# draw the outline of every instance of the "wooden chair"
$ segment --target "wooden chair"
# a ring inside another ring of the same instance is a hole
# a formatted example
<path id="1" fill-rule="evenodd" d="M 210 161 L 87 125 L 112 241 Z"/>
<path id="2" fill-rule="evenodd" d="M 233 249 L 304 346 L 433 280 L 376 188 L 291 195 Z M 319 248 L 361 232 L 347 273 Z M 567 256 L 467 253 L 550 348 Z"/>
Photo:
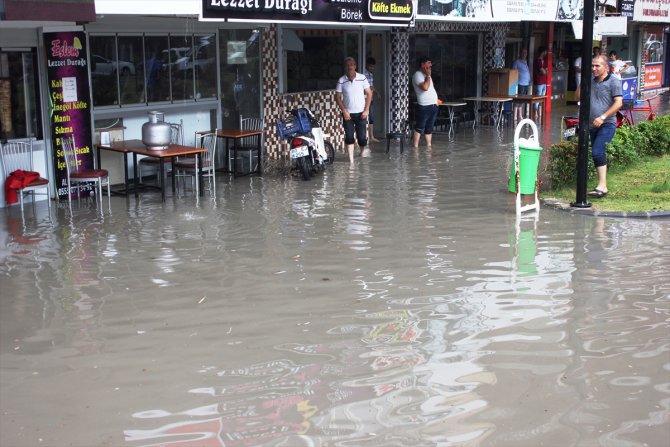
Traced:
<path id="1" fill-rule="evenodd" d="M 71 201 L 73 189 L 80 193 L 82 189 L 93 183 L 97 186 L 96 199 L 102 201 L 102 188 L 104 184 L 107 188 L 108 199 L 111 208 L 111 196 L 109 175 L 107 170 L 103 169 L 86 169 L 81 167 L 77 156 L 76 145 L 74 136 L 62 138 L 62 148 L 65 160 L 68 195 L 68 200 Z M 77 196 L 81 199 L 81 193 Z"/>
<path id="2" fill-rule="evenodd" d="M 257 135 L 255 136 L 241 138 L 238 142 L 236 150 L 229 150 L 228 157 L 229 168 L 232 172 L 237 170 L 232 168 L 233 167 L 232 163 L 237 163 L 235 157 L 235 153 L 237 153 L 238 159 L 243 162 L 246 157 L 249 161 L 249 172 L 254 172 L 257 168 L 257 164 L 252 164 L 255 158 L 257 163 L 260 156 L 261 135 Z M 263 130 L 264 124 L 262 118 L 249 117 L 245 118 L 240 115 L 240 130 Z"/>
<path id="3" fill-rule="evenodd" d="M 170 143 L 173 144 L 183 145 L 184 141 L 183 120 L 178 123 L 169 123 L 171 130 L 171 136 Z M 159 166 L 159 159 L 154 157 L 143 157 L 138 162 L 138 172 L 140 183 L 143 181 L 143 177 L 142 170 L 143 164 L 146 168 L 150 166 L 157 170 Z M 161 176 L 157 174 L 158 181 L 160 182 Z"/>
<path id="4" fill-rule="evenodd" d="M 174 162 L 173 170 L 173 174 L 179 186 L 179 179 L 182 179 L 182 184 L 185 177 L 195 178 L 196 171 L 200 166 L 202 169 L 202 177 L 207 178 L 210 192 L 215 196 L 215 177 L 216 171 L 215 166 L 216 154 L 218 138 L 215 131 L 200 136 L 200 146 L 208 150 L 198 156 L 198 167 L 195 162 L 195 158 L 180 158 Z"/>
<path id="5" fill-rule="evenodd" d="M 35 175 L 33 169 L 33 152 L 32 139 L 26 142 L 9 142 L 4 144 L 0 144 L 0 159 L 6 182 L 13 182 L 16 186 L 11 188 L 17 195 L 20 203 L 22 218 L 24 211 L 24 203 L 23 196 L 27 193 L 32 193 L 33 203 L 34 206 L 36 191 L 44 189 L 47 196 L 47 202 L 50 212 L 51 196 L 50 184 L 48 180 L 38 175 Z M 27 176 L 23 173 L 31 173 Z"/>

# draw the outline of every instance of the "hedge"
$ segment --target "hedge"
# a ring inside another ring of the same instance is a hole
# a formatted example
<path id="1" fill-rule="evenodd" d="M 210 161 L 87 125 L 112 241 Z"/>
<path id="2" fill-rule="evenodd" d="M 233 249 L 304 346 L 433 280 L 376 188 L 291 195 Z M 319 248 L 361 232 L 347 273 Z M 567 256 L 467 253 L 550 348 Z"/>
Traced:
<path id="1" fill-rule="evenodd" d="M 670 153 L 670 115 L 665 115 L 650 121 L 642 122 L 634 126 L 622 126 L 618 128 L 612 141 L 607 147 L 607 153 L 608 167 L 625 167 L 630 165 L 645 156 L 659 156 Z M 578 143 L 576 139 L 572 141 L 564 141 L 551 145 L 549 151 L 549 161 L 547 166 L 548 176 L 551 181 L 552 189 L 576 182 L 577 169 Z M 588 175 L 591 179 L 596 175 L 589 147 L 588 162 Z"/>

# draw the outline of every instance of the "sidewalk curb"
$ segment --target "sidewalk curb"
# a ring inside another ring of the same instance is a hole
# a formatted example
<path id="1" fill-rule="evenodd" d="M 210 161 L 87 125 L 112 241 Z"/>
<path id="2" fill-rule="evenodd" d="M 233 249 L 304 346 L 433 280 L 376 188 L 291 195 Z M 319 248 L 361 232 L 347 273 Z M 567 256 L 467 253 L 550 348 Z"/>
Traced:
<path id="1" fill-rule="evenodd" d="M 579 208 L 571 207 L 569 202 L 567 202 L 561 199 L 551 198 L 546 198 L 540 200 L 543 205 L 549 208 L 567 212 L 571 214 L 584 215 L 589 215 L 595 217 L 606 217 L 629 218 L 670 218 L 670 211 L 665 210 L 661 211 L 631 212 L 607 211 L 600 211 L 589 208 Z"/>

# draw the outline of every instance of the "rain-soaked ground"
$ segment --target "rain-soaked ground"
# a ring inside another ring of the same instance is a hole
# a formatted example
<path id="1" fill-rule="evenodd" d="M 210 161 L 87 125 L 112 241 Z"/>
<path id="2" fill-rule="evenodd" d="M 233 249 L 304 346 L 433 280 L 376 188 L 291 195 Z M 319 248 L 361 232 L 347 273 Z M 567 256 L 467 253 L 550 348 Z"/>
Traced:
<path id="1" fill-rule="evenodd" d="M 453 143 L 439 135 L 432 150 L 384 153 L 385 143 L 375 144 L 372 159 L 358 159 L 352 171 L 341 154 L 333 167 L 308 183 L 295 178 L 218 176 L 216 198 L 170 197 L 162 205 L 159 193 L 142 193 L 138 199 L 114 197 L 101 216 L 94 201 L 56 209 L 49 220 L 46 205 L 29 206 L 24 229 L 18 208 L 0 210 L 0 446 L 285 446 L 666 446 L 670 439 L 670 220 L 597 218 L 542 208 L 537 221 L 526 217 L 516 226 L 513 195 L 506 192 L 506 172 L 512 148 L 512 129 L 499 134 L 487 128 L 474 132 L 461 128 Z"/>

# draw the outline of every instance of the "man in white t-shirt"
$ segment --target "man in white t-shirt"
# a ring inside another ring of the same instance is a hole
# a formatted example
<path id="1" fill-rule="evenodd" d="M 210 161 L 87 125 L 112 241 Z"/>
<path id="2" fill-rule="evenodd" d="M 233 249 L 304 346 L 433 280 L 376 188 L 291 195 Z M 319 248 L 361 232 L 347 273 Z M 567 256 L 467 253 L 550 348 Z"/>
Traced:
<path id="1" fill-rule="evenodd" d="M 372 92 L 366 76 L 356 71 L 357 65 L 353 58 L 347 57 L 344 62 L 345 74 L 339 78 L 336 87 L 335 101 L 342 113 L 345 136 L 345 143 L 351 164 L 354 164 L 354 143 L 357 141 L 360 148 L 362 157 L 370 157 L 370 150 L 366 148 L 367 144 L 367 120 L 372 99 Z"/>
<path id="2" fill-rule="evenodd" d="M 420 69 L 415 72 L 412 78 L 412 83 L 417 99 L 417 103 L 415 113 L 415 125 L 413 137 L 413 144 L 414 148 L 418 148 L 421 134 L 425 136 L 427 146 L 431 148 L 433 127 L 438 113 L 438 97 L 431 77 L 432 71 L 432 62 L 429 57 L 424 57 L 419 60 Z"/>
<path id="3" fill-rule="evenodd" d="M 616 78 L 621 79 L 621 73 L 629 68 L 627 64 L 621 60 L 617 59 L 617 52 L 613 50 L 609 52 L 609 63 L 610 71 Z"/>
<path id="4" fill-rule="evenodd" d="M 576 83 L 578 87 L 581 85 L 582 62 L 582 60 L 581 55 L 575 59 L 573 65 L 575 69 L 575 75 Z"/>

